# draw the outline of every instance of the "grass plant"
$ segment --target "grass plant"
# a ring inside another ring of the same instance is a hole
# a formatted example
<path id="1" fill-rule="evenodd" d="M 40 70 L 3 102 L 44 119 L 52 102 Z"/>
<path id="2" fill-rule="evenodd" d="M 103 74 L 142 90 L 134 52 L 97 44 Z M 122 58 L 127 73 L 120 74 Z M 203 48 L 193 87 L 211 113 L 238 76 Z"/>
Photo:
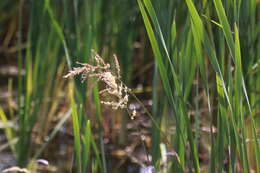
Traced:
<path id="1" fill-rule="evenodd" d="M 260 126 L 259 109 L 260 73 L 259 14 L 260 2 L 256 0 L 215 0 L 211 1 L 179 0 L 164 0 L 160 1 L 150 0 L 122 1 L 116 0 L 104 1 L 100 0 L 72 1 L 67 0 L 57 1 L 44 0 L 30 1 L 20 0 L 16 2 L 1 0 L 0 5 L 0 55 L 5 58 L 0 63 L 17 63 L 18 78 L 0 79 L 7 83 L 1 88 L 8 87 L 9 97 L 5 100 L 8 106 L 0 105 L 0 118 L 8 144 L 17 161 L 17 168 L 35 172 L 32 164 L 38 159 L 48 155 L 49 144 L 66 129 L 70 130 L 73 137 L 73 152 L 68 163 L 72 165 L 69 171 L 81 173 L 88 172 L 118 173 L 128 171 L 120 166 L 127 161 L 161 173 L 172 172 L 260 172 L 260 155 L 259 134 Z M 137 160 L 132 153 L 127 153 L 130 137 L 136 131 L 147 160 Z M 152 125 L 147 136 L 152 138 L 150 143 L 143 139 L 143 128 L 137 117 L 146 117 Z M 115 170 L 111 148 L 121 154 L 119 168 Z M 139 85 L 149 88 L 148 92 L 136 89 Z M 147 98 L 151 99 L 151 108 L 145 104 Z M 66 80 L 62 77 L 69 71 L 70 79 Z M 140 110 L 130 107 L 139 104 Z M 17 103 L 17 108 L 11 103 Z M 129 125 L 136 129 L 129 129 Z M 98 52 L 93 54 L 92 49 Z"/>

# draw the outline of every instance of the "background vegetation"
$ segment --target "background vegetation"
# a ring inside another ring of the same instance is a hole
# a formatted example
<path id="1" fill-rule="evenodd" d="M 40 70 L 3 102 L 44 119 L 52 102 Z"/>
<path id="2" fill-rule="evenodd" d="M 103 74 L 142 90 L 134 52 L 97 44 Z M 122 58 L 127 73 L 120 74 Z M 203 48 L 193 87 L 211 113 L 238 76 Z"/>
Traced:
<path id="1" fill-rule="evenodd" d="M 259 143 L 260 127 L 260 87 L 259 0 L 205 0 L 199 1 L 185 0 L 130 0 L 90 0 L 56 1 L 44 0 L 16 1 L 0 0 L 0 76 L 0 99 L 1 139 L 1 149 L 0 159 L 7 154 L 14 157 L 4 165 L 0 164 L 0 168 L 14 166 L 25 167 L 37 173 L 46 168 L 50 172 L 135 172 L 153 169 L 157 172 L 260 172 L 260 148 Z M 108 62 L 114 65 L 112 54 L 117 54 L 120 63 L 123 82 L 132 89 L 128 110 L 114 110 L 100 103 L 99 88 L 105 88 L 94 79 L 90 79 L 82 83 L 80 77 L 69 80 L 62 78 L 73 67 L 77 67 L 76 61 L 92 64 L 91 49 L 95 50 Z M 42 168 L 34 161 L 43 158 L 48 160 L 50 165 Z M 131 119 L 128 113 L 135 107 L 138 115 Z"/>

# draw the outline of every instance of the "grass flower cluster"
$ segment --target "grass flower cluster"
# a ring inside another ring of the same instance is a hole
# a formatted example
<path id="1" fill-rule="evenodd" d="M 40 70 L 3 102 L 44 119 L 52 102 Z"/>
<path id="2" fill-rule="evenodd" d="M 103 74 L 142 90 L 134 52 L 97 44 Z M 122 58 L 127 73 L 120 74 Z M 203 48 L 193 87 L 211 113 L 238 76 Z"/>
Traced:
<path id="1" fill-rule="evenodd" d="M 116 73 L 112 72 L 110 64 L 104 62 L 104 60 L 94 51 L 92 51 L 92 56 L 95 61 L 96 65 L 92 65 L 78 62 L 76 63 L 82 66 L 80 67 L 74 67 L 68 74 L 64 76 L 64 78 L 73 77 L 76 75 L 81 75 L 82 82 L 86 80 L 86 78 L 96 77 L 98 81 L 102 82 L 105 84 L 106 88 L 98 92 L 102 95 L 108 94 L 111 96 L 115 97 L 116 101 L 107 101 L 101 100 L 102 104 L 110 106 L 114 109 L 121 109 L 126 108 L 128 103 L 129 99 L 128 100 L 130 90 L 121 80 L 120 68 L 118 60 L 116 56 L 117 55 L 113 55 L 114 63 L 115 63 L 117 72 Z"/>

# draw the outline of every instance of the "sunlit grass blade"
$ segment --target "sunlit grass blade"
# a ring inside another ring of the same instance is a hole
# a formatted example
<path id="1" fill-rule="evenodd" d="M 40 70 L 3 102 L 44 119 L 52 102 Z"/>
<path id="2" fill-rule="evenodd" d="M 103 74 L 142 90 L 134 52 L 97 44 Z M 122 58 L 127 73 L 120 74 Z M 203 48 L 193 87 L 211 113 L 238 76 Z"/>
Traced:
<path id="1" fill-rule="evenodd" d="M 222 25 L 223 30 L 227 43 L 231 53 L 231 55 L 234 59 L 235 48 L 234 41 L 232 34 L 231 28 L 229 23 L 223 6 L 221 0 L 214 0 L 214 4 L 218 15 L 218 19 L 220 20 L 220 24 Z"/>
<path id="2" fill-rule="evenodd" d="M 80 130 L 79 119 L 77 111 L 77 107 L 74 99 L 73 88 L 74 88 L 72 83 L 70 83 L 69 92 L 70 99 L 72 112 L 72 116 L 73 130 L 74 140 L 74 144 L 76 159 L 77 172 L 80 173 L 82 173 L 82 158 L 81 154 L 82 150 L 81 143 Z"/>
<path id="3" fill-rule="evenodd" d="M 8 144 L 9 144 L 11 148 L 13 153 L 15 154 L 15 148 L 12 142 L 11 142 L 14 138 L 13 129 L 12 131 L 11 127 L 6 126 L 4 131 L 5 131 L 5 134 L 7 138 Z M 0 105 L 0 118 L 1 122 L 6 124 L 7 125 L 9 123 L 11 122 L 9 121 L 8 121 L 7 117 L 4 111 Z"/>

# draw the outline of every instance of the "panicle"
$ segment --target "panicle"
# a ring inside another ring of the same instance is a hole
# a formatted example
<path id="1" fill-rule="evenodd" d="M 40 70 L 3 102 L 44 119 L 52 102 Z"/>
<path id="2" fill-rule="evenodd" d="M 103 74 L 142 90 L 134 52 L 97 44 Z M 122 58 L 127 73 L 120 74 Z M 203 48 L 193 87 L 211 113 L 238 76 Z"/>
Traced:
<path id="1" fill-rule="evenodd" d="M 117 99 L 115 100 L 101 101 L 102 104 L 110 106 L 114 109 L 122 109 L 127 107 L 130 89 L 122 83 L 121 78 L 120 70 L 120 66 L 116 55 L 113 55 L 114 62 L 116 67 L 116 75 L 114 74 L 110 68 L 110 64 L 104 62 L 103 58 L 94 51 L 92 49 L 92 56 L 95 62 L 95 65 L 87 64 L 88 63 L 75 62 L 80 65 L 82 66 L 80 67 L 74 67 L 71 71 L 63 77 L 66 78 L 73 77 L 77 75 L 81 75 L 82 82 L 86 80 L 86 78 L 96 77 L 101 82 L 105 83 L 106 87 L 106 88 L 98 92 L 102 95 L 105 94 L 108 94 L 115 97 Z"/>

